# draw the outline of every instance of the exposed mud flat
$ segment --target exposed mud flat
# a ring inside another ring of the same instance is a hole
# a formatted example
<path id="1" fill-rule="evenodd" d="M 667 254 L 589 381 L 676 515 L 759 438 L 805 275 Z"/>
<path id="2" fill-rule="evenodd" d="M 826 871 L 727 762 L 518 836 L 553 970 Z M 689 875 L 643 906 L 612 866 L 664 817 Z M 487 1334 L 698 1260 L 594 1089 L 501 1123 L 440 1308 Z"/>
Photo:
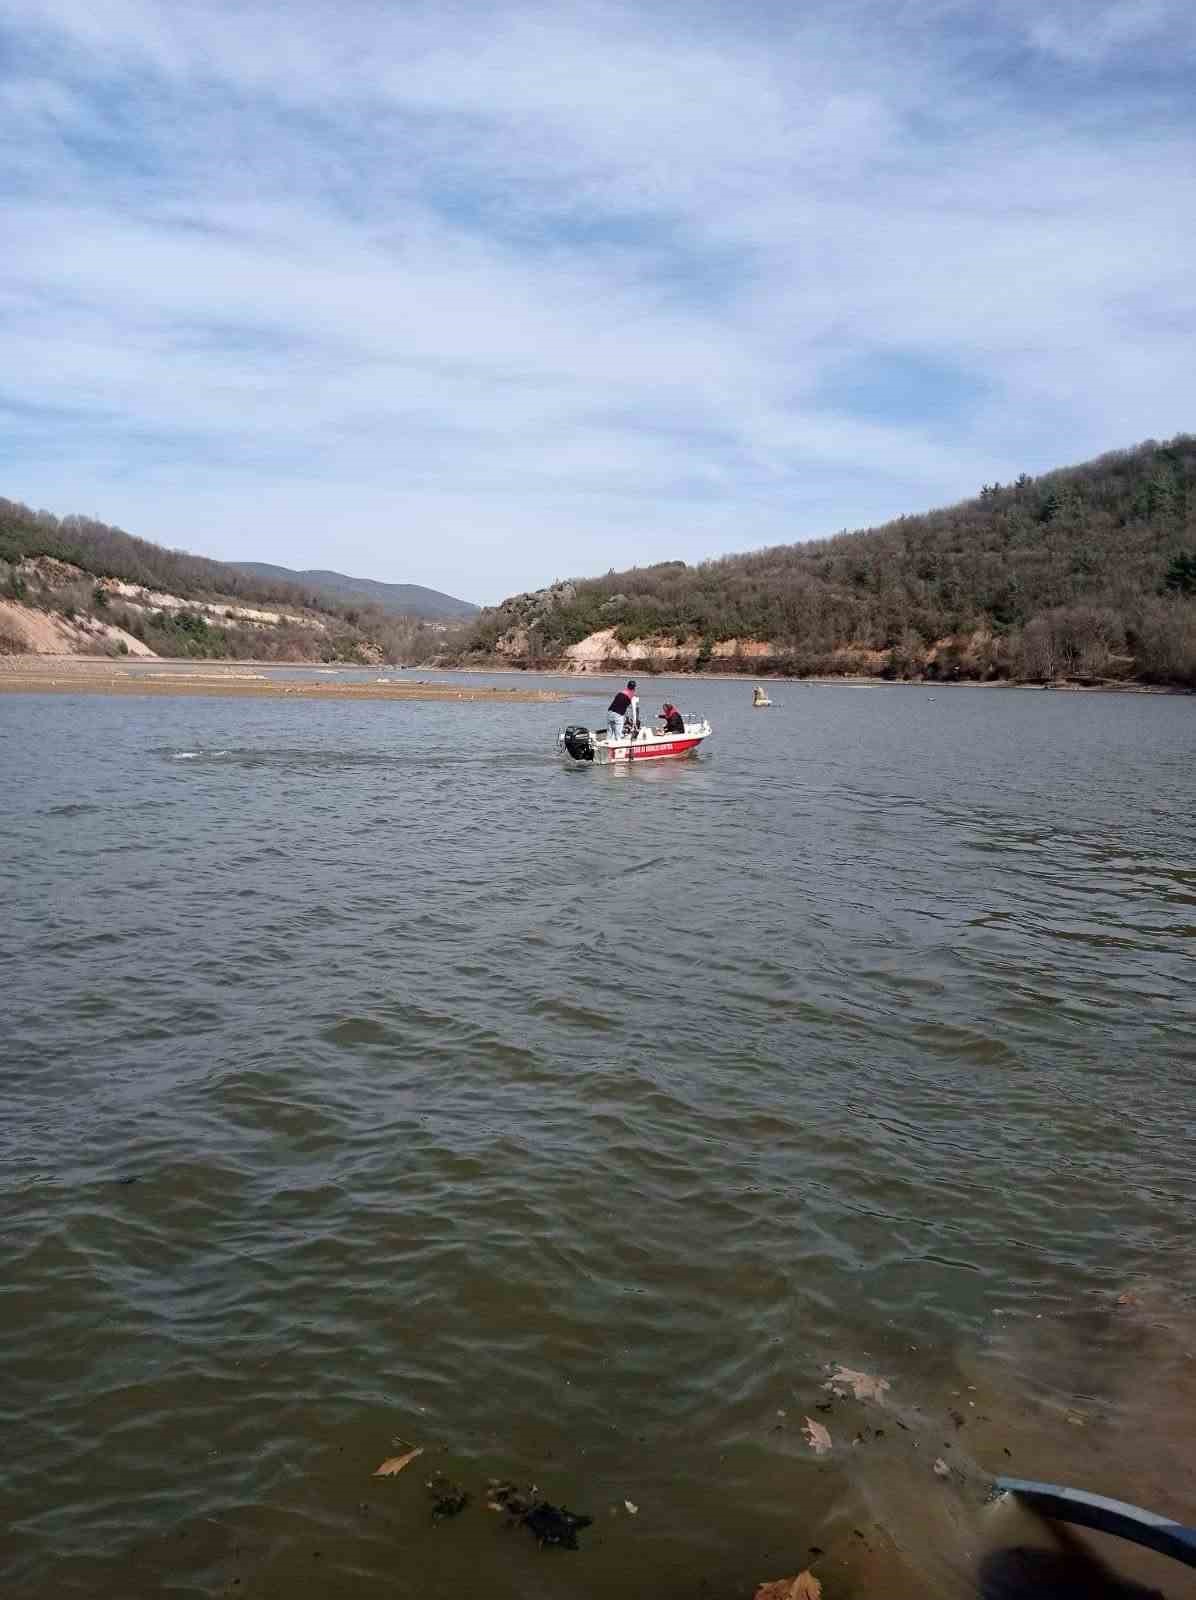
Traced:
<path id="1" fill-rule="evenodd" d="M 409 700 L 537 703 L 558 701 L 567 697 L 554 691 L 436 683 L 388 677 L 372 682 L 327 682 L 312 676 L 312 670 L 293 669 L 293 678 L 253 671 L 243 663 L 206 663 L 194 666 L 175 662 L 127 663 L 101 658 L 40 656 L 0 656 L 0 693 L 120 694 L 278 698 L 289 697 L 323 700 Z"/>

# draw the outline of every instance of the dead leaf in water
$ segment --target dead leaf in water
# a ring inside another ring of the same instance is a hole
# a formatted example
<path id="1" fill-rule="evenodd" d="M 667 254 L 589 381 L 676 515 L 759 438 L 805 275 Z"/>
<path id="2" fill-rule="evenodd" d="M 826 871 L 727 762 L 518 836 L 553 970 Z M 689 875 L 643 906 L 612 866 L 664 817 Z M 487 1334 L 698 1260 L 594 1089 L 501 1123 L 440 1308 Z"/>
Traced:
<path id="1" fill-rule="evenodd" d="M 392 1476 L 397 1474 L 424 1453 L 423 1447 L 417 1447 L 402 1455 L 390 1458 L 382 1462 L 373 1475 L 378 1476 Z"/>
<path id="2" fill-rule="evenodd" d="M 1141 1303 L 1137 1294 L 1132 1291 L 1125 1291 L 1116 1298 L 1116 1305 L 1121 1308 L 1135 1308 L 1139 1307 Z"/>
<path id="3" fill-rule="evenodd" d="M 832 1449 L 832 1443 L 830 1433 L 822 1424 L 807 1416 L 802 1430 L 811 1448 L 820 1455 Z"/>
<path id="4" fill-rule="evenodd" d="M 823 1387 L 841 1397 L 846 1397 L 846 1393 L 849 1388 L 857 1400 L 871 1399 L 882 1402 L 884 1393 L 891 1387 L 887 1380 L 837 1365 L 832 1375 Z"/>
<path id="5" fill-rule="evenodd" d="M 933 1470 L 936 1475 L 943 1478 L 948 1478 L 950 1475 L 950 1469 L 946 1462 L 940 1457 L 933 1462 Z"/>
<path id="6" fill-rule="evenodd" d="M 821 1600 L 822 1586 L 819 1580 L 807 1569 L 793 1579 L 786 1578 L 763 1584 L 757 1590 L 753 1600 Z"/>

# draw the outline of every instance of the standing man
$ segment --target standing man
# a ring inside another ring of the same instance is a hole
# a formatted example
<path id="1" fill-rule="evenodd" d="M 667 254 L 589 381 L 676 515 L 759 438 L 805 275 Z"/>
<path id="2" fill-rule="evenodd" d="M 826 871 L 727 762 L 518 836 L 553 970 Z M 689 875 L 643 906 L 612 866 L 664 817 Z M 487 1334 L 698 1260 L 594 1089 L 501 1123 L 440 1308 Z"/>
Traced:
<path id="1" fill-rule="evenodd" d="M 608 742 L 623 737 L 624 718 L 630 718 L 633 731 L 639 731 L 639 705 L 635 680 L 628 680 L 626 687 L 617 692 L 608 709 Z"/>

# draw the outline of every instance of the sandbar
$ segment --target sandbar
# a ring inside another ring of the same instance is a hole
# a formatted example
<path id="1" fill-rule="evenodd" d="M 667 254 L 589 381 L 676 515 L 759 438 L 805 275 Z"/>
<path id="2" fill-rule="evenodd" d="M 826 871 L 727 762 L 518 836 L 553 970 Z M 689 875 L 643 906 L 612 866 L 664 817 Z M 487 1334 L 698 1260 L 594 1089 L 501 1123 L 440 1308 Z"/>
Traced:
<path id="1" fill-rule="evenodd" d="M 255 663 L 190 662 L 161 660 L 116 661 L 106 657 L 57 657 L 22 655 L 0 657 L 0 693 L 30 693 L 287 698 L 326 700 L 399 700 L 502 703 L 556 702 L 569 697 L 554 690 L 434 683 L 407 676 L 391 676 L 381 667 L 375 681 L 359 682 L 328 681 L 328 670 L 270 664 L 269 675 Z"/>

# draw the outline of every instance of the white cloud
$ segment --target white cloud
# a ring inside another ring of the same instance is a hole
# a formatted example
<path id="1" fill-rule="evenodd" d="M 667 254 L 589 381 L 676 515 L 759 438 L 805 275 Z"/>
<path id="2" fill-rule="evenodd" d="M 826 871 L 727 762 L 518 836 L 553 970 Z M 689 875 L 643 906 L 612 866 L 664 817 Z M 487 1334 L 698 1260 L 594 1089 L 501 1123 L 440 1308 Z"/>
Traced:
<path id="1" fill-rule="evenodd" d="M 69 510 L 83 507 L 148 535 L 221 554 L 359 569 L 488 598 L 556 575 L 802 537 L 959 497 L 984 479 L 1039 469 L 1191 424 L 1193 118 L 1171 74 L 1195 30 L 1171 3 L 841 5 L 743 14 L 588 5 L 388 8 L 112 5 L 9 1 L 15 70 L 0 90 L 6 249 L 0 261 L 0 394 L 10 407 L 4 493 Z M 869 359 L 900 358 L 907 388 L 846 401 L 827 381 L 849 359 L 866 377 Z M 1133 50 L 1134 73 L 1118 76 L 1119 52 Z"/>

